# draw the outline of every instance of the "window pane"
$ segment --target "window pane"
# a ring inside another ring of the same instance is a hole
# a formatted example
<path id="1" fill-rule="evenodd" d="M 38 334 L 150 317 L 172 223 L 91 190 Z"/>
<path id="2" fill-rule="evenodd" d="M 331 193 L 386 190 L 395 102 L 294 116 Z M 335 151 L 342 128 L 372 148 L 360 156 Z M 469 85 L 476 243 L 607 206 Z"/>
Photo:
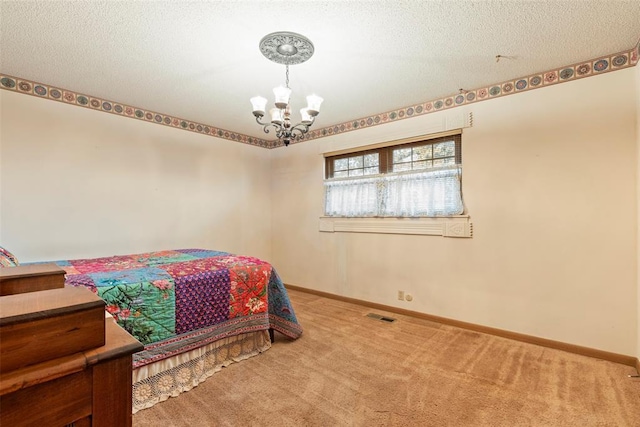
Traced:
<path id="1" fill-rule="evenodd" d="M 412 149 L 410 148 L 400 148 L 402 149 L 397 149 L 393 150 L 393 163 L 399 163 L 404 162 L 411 161 L 411 155 Z"/>
<path id="2" fill-rule="evenodd" d="M 393 167 L 393 172 L 399 172 L 411 170 L 411 163 L 401 163 L 399 164 L 394 164 Z"/>
<path id="3" fill-rule="evenodd" d="M 455 160 L 454 156 L 449 158 L 439 159 L 434 159 L 433 161 L 433 165 L 434 167 L 438 167 L 450 165 L 454 165 L 455 164 Z"/>
<path id="4" fill-rule="evenodd" d="M 357 157 L 352 157 L 348 158 L 349 164 L 349 169 L 363 168 L 363 156 L 355 156 Z"/>
<path id="5" fill-rule="evenodd" d="M 341 158 L 343 159 L 338 159 L 334 161 L 334 171 L 347 170 L 348 168 L 348 159 L 346 158 Z"/>
<path id="6" fill-rule="evenodd" d="M 413 169 L 415 170 L 422 169 L 426 169 L 427 167 L 427 161 L 415 161 L 417 162 L 413 162 Z"/>
<path id="7" fill-rule="evenodd" d="M 352 169 L 354 170 L 349 170 L 349 176 L 362 176 L 363 174 L 363 170 L 361 169 Z"/>
<path id="8" fill-rule="evenodd" d="M 430 159 L 432 156 L 432 145 L 424 145 L 426 146 L 414 147 L 413 150 L 413 156 L 412 160 L 415 161 Z"/>
<path id="9" fill-rule="evenodd" d="M 369 167 L 364 169 L 364 174 L 367 175 L 374 175 L 379 173 L 379 169 L 378 166 L 372 166 L 374 167 Z"/>
<path id="10" fill-rule="evenodd" d="M 379 157 L 378 153 L 374 153 L 370 154 L 364 155 L 364 165 L 365 167 L 378 166 L 379 164 Z"/>
<path id="11" fill-rule="evenodd" d="M 335 171 L 333 177 L 337 178 L 340 177 L 347 177 L 348 175 L 348 171 Z"/>
<path id="12" fill-rule="evenodd" d="M 446 142 L 438 143 L 433 145 L 433 158 L 439 157 L 455 156 L 455 141 L 448 141 Z"/>

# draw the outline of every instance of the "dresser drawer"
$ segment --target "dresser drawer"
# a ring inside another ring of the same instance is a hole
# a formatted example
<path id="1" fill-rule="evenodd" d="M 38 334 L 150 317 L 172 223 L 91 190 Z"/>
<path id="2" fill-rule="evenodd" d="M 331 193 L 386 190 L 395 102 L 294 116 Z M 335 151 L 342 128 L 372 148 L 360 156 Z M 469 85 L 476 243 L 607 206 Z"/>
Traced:
<path id="1" fill-rule="evenodd" d="M 105 302 L 86 288 L 67 287 L 63 288 L 5 296 L 0 297 L 0 365 L 4 373 L 32 365 L 99 347 L 105 345 Z"/>
<path id="2" fill-rule="evenodd" d="M 0 396 L 0 425 L 5 426 L 64 426 L 88 416 L 92 413 L 92 373 L 89 369 L 7 394 Z"/>
<path id="3" fill-rule="evenodd" d="M 55 264 L 36 264 L 34 265 L 24 265 L 0 269 L 0 296 L 45 290 L 63 288 L 65 281 L 65 271 Z"/>

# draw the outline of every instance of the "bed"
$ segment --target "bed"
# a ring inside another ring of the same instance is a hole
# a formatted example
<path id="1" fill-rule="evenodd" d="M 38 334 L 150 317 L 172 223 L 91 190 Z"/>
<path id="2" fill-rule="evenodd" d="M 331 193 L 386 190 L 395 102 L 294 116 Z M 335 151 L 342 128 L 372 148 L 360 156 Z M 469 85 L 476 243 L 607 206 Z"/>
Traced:
<path id="1" fill-rule="evenodd" d="M 256 355 L 270 348 L 269 332 L 276 330 L 292 340 L 303 334 L 281 279 L 269 263 L 256 258 L 203 249 L 181 249 L 102 258 L 55 261 L 66 272 L 65 285 L 86 287 L 105 301 L 108 314 L 144 345 L 144 350 L 135 354 L 133 360 L 133 413 L 191 389 L 223 367 Z"/>

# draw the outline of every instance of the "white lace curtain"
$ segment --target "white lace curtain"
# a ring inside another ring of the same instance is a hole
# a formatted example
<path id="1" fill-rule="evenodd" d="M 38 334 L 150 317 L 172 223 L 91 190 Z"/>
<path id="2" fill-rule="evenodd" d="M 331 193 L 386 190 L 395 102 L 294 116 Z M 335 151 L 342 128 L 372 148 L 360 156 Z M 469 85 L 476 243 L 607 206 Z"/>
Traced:
<path id="1" fill-rule="evenodd" d="M 462 214 L 464 209 L 461 192 L 461 167 L 458 165 L 453 168 L 416 172 L 384 174 L 372 177 L 357 177 L 325 180 L 325 216 L 360 217 L 388 216 L 393 217 L 417 217 L 444 216 Z"/>

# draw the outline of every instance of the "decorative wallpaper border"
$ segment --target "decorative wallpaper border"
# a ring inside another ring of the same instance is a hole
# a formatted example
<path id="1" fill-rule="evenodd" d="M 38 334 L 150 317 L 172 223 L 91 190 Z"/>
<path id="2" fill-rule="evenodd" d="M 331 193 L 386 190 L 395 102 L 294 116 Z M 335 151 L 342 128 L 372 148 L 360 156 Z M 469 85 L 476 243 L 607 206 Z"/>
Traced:
<path id="1" fill-rule="evenodd" d="M 300 141 L 292 142 L 297 143 L 396 121 L 512 94 L 540 88 L 635 66 L 638 62 L 640 55 L 640 40 L 634 48 L 618 53 L 511 80 L 472 90 L 462 90 L 457 94 L 394 110 L 311 131 Z M 8 90 L 113 114 L 216 137 L 265 148 L 276 148 L 284 145 L 276 141 L 270 141 L 196 122 L 135 107 L 16 77 L 0 73 L 0 89 Z"/>
<path id="2" fill-rule="evenodd" d="M 272 148 L 277 141 L 269 141 L 204 124 L 187 120 L 172 116 L 104 99 L 82 94 L 77 92 L 11 76 L 0 73 L 0 88 L 55 101 L 63 102 L 69 104 L 140 120 L 203 134 L 265 148 Z"/>
<path id="3" fill-rule="evenodd" d="M 311 131 L 305 137 L 302 141 L 296 141 L 291 144 L 374 126 L 465 105 L 512 94 L 540 88 L 631 67 L 636 65 L 640 56 L 640 40 L 635 47 L 629 50 L 606 56 L 519 78 L 472 90 L 462 90 L 459 94 L 453 95 L 398 109 Z M 276 144 L 277 147 L 284 144 Z"/>

